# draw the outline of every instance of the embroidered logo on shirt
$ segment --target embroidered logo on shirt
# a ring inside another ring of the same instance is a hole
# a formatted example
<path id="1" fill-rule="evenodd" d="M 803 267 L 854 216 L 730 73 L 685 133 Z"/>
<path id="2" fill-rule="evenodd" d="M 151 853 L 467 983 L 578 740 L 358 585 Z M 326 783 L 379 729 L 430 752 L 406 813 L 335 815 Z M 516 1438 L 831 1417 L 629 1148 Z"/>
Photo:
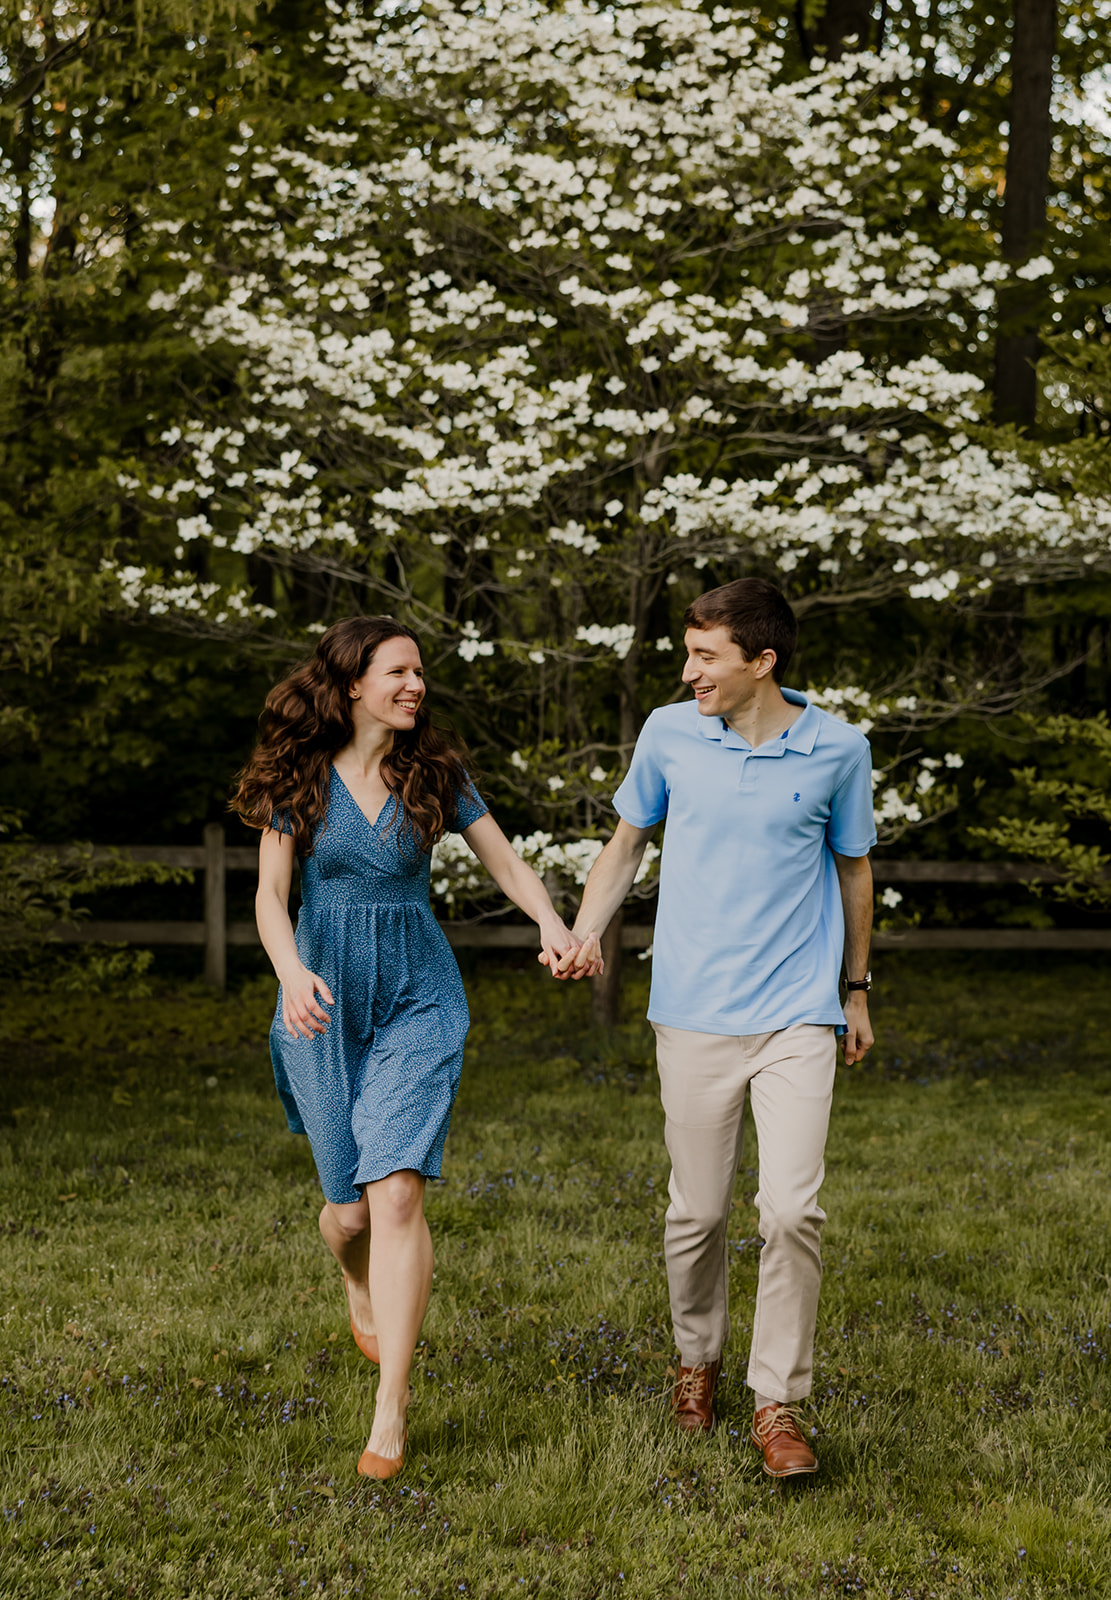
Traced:
<path id="1" fill-rule="evenodd" d="M 795 792 L 792 799 L 796 802 L 800 801 L 801 796 L 799 792 Z"/>

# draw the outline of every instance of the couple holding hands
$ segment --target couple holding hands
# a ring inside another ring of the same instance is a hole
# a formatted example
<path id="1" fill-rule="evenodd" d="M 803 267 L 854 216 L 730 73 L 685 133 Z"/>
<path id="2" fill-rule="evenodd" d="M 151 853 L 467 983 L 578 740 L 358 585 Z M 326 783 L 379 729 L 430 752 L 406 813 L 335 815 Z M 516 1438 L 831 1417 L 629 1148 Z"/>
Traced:
<path id="1" fill-rule="evenodd" d="M 433 1255 L 423 1204 L 426 1179 L 438 1177 L 470 1019 L 458 967 L 429 905 L 430 850 L 445 831 L 459 832 L 502 891 L 538 924 L 542 961 L 560 979 L 600 973 L 600 937 L 630 889 L 649 837 L 665 822 L 648 1017 L 654 1028 L 671 1174 L 663 1246 L 679 1365 L 671 1402 L 675 1425 L 689 1432 L 712 1430 L 714 1389 L 729 1331 L 727 1226 L 741 1144 L 745 1095 L 750 1094 L 759 1148 L 760 1265 L 748 1376 L 756 1401 L 750 1437 L 775 1477 L 817 1470 L 795 1406 L 809 1394 L 821 1267 L 819 1194 L 839 1039 L 850 1064 L 870 1048 L 868 955 L 873 899 L 868 853 L 875 841 L 869 745 L 860 733 L 781 685 L 798 627 L 783 594 L 761 579 L 742 579 L 703 595 L 686 610 L 684 680 L 693 696 L 650 713 L 614 802 L 618 825 L 591 870 L 573 930 L 561 921 L 540 878 L 517 856 L 476 790 L 460 754 L 430 723 L 418 638 L 390 617 L 351 618 L 323 633 L 314 655 L 268 695 L 258 745 L 240 780 L 233 805 L 262 834 L 256 910 L 260 935 L 281 984 L 270 1041 L 276 1082 L 292 1132 L 308 1134 L 325 1199 L 319 1229 L 341 1268 L 355 1343 L 381 1369 L 371 1433 L 356 1470 L 369 1478 L 390 1478 L 404 1466 L 410 1366 L 431 1289 Z M 300 856 L 302 906 L 295 931 L 287 907 L 294 856 Z"/>

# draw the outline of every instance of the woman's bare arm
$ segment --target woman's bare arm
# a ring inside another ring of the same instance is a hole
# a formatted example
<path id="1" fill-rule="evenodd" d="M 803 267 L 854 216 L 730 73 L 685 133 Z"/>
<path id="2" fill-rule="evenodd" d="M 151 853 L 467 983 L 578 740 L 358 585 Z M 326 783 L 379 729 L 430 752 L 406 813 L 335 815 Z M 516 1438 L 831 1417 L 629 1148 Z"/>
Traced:
<path id="1" fill-rule="evenodd" d="M 539 876 L 519 857 L 493 817 L 488 813 L 463 830 L 462 837 L 504 894 L 537 924 L 542 948 L 537 958 L 555 974 L 560 960 L 576 950 L 579 942 L 569 931 L 555 910 L 548 892 Z"/>
<path id="2" fill-rule="evenodd" d="M 308 1038 L 325 1031 L 329 1020 L 317 996 L 330 1005 L 334 1004 L 332 993 L 323 980 L 305 968 L 298 953 L 288 909 L 294 854 L 292 839 L 278 830 L 268 829 L 262 833 L 259 856 L 259 879 L 256 897 L 256 919 L 261 941 L 282 987 L 282 1018 L 290 1035 Z"/>

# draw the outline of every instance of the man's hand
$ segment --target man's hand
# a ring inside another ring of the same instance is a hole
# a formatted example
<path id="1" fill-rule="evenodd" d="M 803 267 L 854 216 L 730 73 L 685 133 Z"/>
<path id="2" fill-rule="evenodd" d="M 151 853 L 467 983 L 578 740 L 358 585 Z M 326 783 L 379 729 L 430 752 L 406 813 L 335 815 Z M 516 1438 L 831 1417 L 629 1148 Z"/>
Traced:
<path id="1" fill-rule="evenodd" d="M 604 971 L 604 961 L 601 953 L 600 936 L 595 932 L 588 932 L 583 937 L 577 949 L 569 953 L 560 960 L 553 975 L 565 980 L 570 978 L 576 981 L 584 977 L 600 976 Z"/>
<path id="2" fill-rule="evenodd" d="M 866 991 L 850 991 L 845 1001 L 844 1010 L 847 1029 L 841 1040 L 846 1065 L 852 1065 L 862 1060 L 874 1043 L 874 1037 L 869 1018 Z"/>
<path id="3" fill-rule="evenodd" d="M 565 975 L 562 971 L 563 964 L 574 960 L 580 948 L 580 939 L 557 917 L 544 917 L 539 925 L 542 948 L 537 957 L 539 963 L 548 967 L 553 977 L 561 977 Z"/>

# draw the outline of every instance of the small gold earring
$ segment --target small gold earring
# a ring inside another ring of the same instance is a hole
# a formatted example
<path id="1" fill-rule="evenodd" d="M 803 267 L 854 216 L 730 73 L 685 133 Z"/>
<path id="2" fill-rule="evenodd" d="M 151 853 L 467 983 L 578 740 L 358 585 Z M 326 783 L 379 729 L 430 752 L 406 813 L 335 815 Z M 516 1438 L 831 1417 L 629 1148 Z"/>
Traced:
<path id="1" fill-rule="evenodd" d="M 355 692 L 351 692 L 350 698 L 357 700 L 361 697 L 359 693 Z"/>

